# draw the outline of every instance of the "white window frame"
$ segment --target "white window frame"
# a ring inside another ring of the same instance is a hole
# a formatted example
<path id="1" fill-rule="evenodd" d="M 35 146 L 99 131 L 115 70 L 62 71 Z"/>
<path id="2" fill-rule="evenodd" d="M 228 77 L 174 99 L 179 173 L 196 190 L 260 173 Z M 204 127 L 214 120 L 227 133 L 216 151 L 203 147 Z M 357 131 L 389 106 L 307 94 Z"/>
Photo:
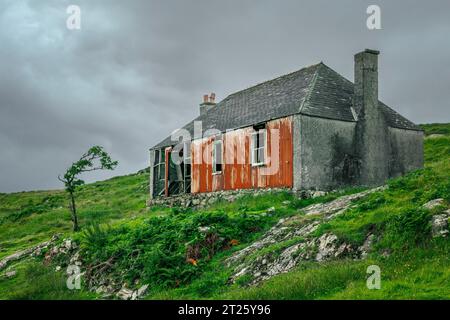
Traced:
<path id="1" fill-rule="evenodd" d="M 263 129 L 256 130 L 252 132 L 251 139 L 251 163 L 252 167 L 263 166 L 266 164 L 267 156 L 267 129 L 263 128 Z M 256 140 L 259 135 L 261 132 L 263 133 L 264 145 L 265 146 L 256 148 Z M 262 162 L 256 162 L 257 156 L 257 154 L 260 149 L 263 149 L 263 156 L 264 158 Z"/>
<path id="2" fill-rule="evenodd" d="M 223 168 L 223 142 L 221 138 L 220 136 L 220 138 L 216 138 L 213 142 L 212 164 L 212 171 L 213 175 L 217 175 L 222 174 Z M 221 170 L 219 171 L 216 170 L 217 159 L 215 158 L 217 157 L 216 152 L 216 145 L 219 145 L 220 144 L 221 153 L 220 151 L 221 157 L 221 163 L 220 161 L 221 166 Z"/>

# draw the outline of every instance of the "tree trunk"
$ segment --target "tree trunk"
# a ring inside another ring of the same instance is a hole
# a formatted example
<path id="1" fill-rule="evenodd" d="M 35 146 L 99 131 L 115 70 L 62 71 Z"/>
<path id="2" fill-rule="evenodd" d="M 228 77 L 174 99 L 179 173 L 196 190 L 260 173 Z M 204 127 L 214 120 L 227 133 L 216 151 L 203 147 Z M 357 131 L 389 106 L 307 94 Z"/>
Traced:
<path id="1" fill-rule="evenodd" d="M 71 204 L 70 208 L 72 221 L 73 223 L 73 231 L 75 232 L 79 230 L 78 221 L 76 211 L 75 198 L 73 192 L 70 192 Z"/>

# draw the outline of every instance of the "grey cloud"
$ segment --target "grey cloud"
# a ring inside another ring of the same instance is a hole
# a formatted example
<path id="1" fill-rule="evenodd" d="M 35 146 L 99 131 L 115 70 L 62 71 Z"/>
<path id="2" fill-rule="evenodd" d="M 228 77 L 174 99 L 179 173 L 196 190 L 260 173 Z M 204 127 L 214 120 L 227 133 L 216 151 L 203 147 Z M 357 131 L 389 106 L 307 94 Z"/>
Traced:
<path id="1" fill-rule="evenodd" d="M 450 121 L 448 88 L 450 55 L 448 11 L 450 7 L 449 1 L 377 1 L 382 10 L 383 30 L 369 31 L 365 26 L 366 8 L 373 1 L 263 1 L 217 1 L 195 0 L 188 1 L 50 0 L 3 0 L 0 5 L 0 169 L 0 192 L 61 187 L 55 177 L 90 146 L 96 144 L 104 145 L 121 164 L 115 172 L 89 176 L 89 181 L 139 170 L 147 165 L 148 148 L 198 114 L 198 107 L 202 94 L 215 91 L 220 99 L 233 92 L 322 60 L 349 79 L 353 79 L 353 54 L 366 47 L 376 48 L 382 51 L 380 59 L 380 98 L 416 123 Z M 80 5 L 82 12 L 82 30 L 70 31 L 65 28 L 66 8 L 71 3 Z"/>

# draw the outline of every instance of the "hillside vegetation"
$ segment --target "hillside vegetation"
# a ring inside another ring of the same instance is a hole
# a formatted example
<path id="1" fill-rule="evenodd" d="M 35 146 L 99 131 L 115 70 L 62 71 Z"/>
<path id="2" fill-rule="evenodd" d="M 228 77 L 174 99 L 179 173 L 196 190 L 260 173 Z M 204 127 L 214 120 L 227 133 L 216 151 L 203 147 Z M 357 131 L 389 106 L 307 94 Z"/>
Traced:
<path id="1" fill-rule="evenodd" d="M 71 233 L 71 223 L 67 195 L 63 190 L 49 191 L 23 192 L 8 194 L 0 194 L 0 259 L 12 253 L 49 239 L 54 233 Z M 80 224 L 85 226 L 90 224 L 113 223 L 117 221 L 124 220 L 146 213 L 146 201 L 148 197 L 148 174 L 143 173 L 113 178 L 106 181 L 97 182 L 83 186 L 77 192 L 77 204 L 79 211 Z"/>
<path id="2" fill-rule="evenodd" d="M 149 211 L 145 205 L 148 193 L 148 174 L 144 173 L 115 178 L 81 187 L 77 195 L 82 231 L 74 235 L 70 231 L 71 225 L 66 196 L 62 191 L 27 192 L 10 194 L 0 194 L 0 258 L 48 239 L 57 232 L 72 237 L 80 244 L 85 265 L 92 266 L 107 261 L 111 262 L 104 272 L 105 277 L 120 285 L 126 283 L 131 287 L 149 283 L 148 299 L 194 299 L 198 298 L 249 299 L 450 299 L 450 244 L 448 238 L 431 238 L 431 216 L 443 210 L 450 204 L 450 124 L 431 124 L 422 126 L 429 137 L 425 140 L 425 168 L 388 182 L 388 188 L 355 201 L 353 206 L 343 214 L 321 225 L 315 232 L 316 237 L 331 232 L 347 243 L 357 246 L 362 245 L 369 231 L 377 237 L 366 260 L 341 259 L 333 261 L 303 263 L 288 273 L 275 276 L 255 286 L 249 286 L 250 277 L 244 275 L 231 285 L 229 280 L 234 270 L 223 263 L 226 259 L 258 239 L 282 218 L 298 217 L 299 222 L 308 219 L 302 209 L 313 203 L 327 202 L 360 189 L 348 189 L 313 199 L 301 200 L 286 192 L 244 197 L 232 203 L 220 202 L 208 208 L 195 211 L 189 209 L 152 207 Z M 88 284 L 83 282 L 83 290 L 71 291 L 65 288 L 65 272 L 54 272 L 56 263 L 44 267 L 40 259 L 30 258 L 8 266 L 8 270 L 17 270 L 17 275 L 10 279 L 0 276 L 0 299 L 90 299 L 102 297 L 86 290 Z M 370 265 L 378 265 L 382 272 L 382 289 L 369 291 L 366 286 L 366 268 Z M 279 254 L 280 250 L 304 239 L 296 238 L 264 248 L 263 253 Z M 422 207 L 426 202 L 438 198 L 444 199 L 444 206 L 429 210 Z"/>

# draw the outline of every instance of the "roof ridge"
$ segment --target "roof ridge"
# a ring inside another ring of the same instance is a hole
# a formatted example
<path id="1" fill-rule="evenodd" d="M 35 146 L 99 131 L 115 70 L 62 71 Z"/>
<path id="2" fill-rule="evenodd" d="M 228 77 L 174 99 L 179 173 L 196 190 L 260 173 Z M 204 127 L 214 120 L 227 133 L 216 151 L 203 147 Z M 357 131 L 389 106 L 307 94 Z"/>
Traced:
<path id="1" fill-rule="evenodd" d="M 388 109 L 392 112 L 398 117 L 400 118 L 408 124 L 412 130 L 421 130 L 421 128 L 413 122 L 402 115 L 397 111 L 385 103 L 378 96 L 378 101 L 379 105 L 381 104 L 382 106 Z M 355 83 L 348 79 L 340 73 L 334 70 L 334 69 L 323 63 L 321 64 L 328 69 L 340 78 L 352 86 L 352 90 L 354 90 Z M 353 106 L 350 106 L 354 120 L 356 121 L 358 120 L 358 116 L 353 108 Z"/>
<path id="2" fill-rule="evenodd" d="M 274 82 L 286 77 L 292 76 L 292 75 L 306 70 L 312 68 L 320 66 L 324 62 L 320 62 L 307 66 L 306 66 L 298 70 L 285 74 L 276 77 L 272 79 L 261 82 L 249 87 L 232 93 L 227 96 L 226 98 L 219 102 L 220 103 L 226 100 L 231 97 L 249 90 L 256 89 L 256 88 L 269 83 Z"/>
<path id="3" fill-rule="evenodd" d="M 308 102 L 311 96 L 315 86 L 317 79 L 319 71 L 323 65 L 324 65 L 322 61 L 316 66 L 318 66 L 309 85 L 307 94 L 306 95 L 301 103 L 300 107 L 298 112 L 301 113 L 305 104 Z"/>
<path id="4" fill-rule="evenodd" d="M 347 82 L 353 85 L 354 85 L 354 81 L 353 83 L 352 81 L 348 79 L 340 73 L 335 70 L 329 66 L 323 63 L 322 64 L 322 65 L 331 71 L 336 74 L 341 78 Z"/>

